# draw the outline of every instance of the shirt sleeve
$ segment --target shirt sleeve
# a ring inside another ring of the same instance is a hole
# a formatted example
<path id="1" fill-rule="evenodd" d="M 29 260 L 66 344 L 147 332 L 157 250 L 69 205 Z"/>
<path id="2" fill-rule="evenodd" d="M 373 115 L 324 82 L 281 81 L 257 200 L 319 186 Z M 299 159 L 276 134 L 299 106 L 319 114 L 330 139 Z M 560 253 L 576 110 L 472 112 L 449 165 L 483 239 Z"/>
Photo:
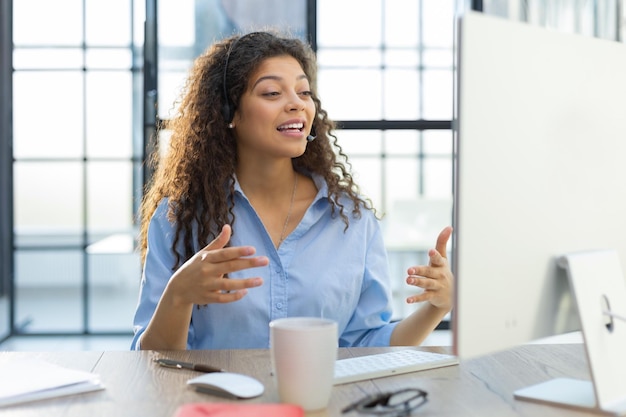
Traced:
<path id="1" fill-rule="evenodd" d="M 131 345 L 131 350 L 140 350 L 139 340 L 155 311 L 156 307 L 173 272 L 172 268 L 175 260 L 171 247 L 174 231 L 172 224 L 167 220 L 168 203 L 164 200 L 157 208 L 149 224 L 147 240 L 147 251 L 142 273 L 138 303 L 135 313 L 133 324 L 134 335 Z"/>
<path id="2" fill-rule="evenodd" d="M 392 312 L 391 299 L 391 288 L 389 279 L 388 260 L 380 226 L 374 218 L 372 223 L 374 232 L 368 241 L 365 254 L 362 285 L 359 300 L 352 316 L 346 328 L 340 337 L 339 346 L 389 346 L 391 334 L 397 323 L 391 323 Z"/>

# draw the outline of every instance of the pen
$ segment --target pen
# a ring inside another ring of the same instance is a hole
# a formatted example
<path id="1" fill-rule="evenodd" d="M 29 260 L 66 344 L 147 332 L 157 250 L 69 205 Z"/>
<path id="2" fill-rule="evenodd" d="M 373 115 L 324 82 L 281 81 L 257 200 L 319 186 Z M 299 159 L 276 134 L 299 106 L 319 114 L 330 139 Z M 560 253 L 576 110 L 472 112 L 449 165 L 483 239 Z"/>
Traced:
<path id="1" fill-rule="evenodd" d="M 155 358 L 154 361 L 160 365 L 166 367 L 181 369 L 189 369 L 201 372 L 209 373 L 214 372 L 225 372 L 225 370 L 208 365 L 202 364 L 198 364 L 180 361 L 171 359 Z"/>

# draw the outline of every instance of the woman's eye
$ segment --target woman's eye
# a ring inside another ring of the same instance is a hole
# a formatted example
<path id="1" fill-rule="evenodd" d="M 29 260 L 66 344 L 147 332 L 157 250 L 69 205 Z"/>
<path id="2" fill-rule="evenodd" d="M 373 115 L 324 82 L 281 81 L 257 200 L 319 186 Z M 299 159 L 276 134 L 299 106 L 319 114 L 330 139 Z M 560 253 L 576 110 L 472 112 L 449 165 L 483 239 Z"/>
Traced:
<path id="1" fill-rule="evenodd" d="M 301 95 L 308 96 L 312 96 L 312 92 L 310 91 L 304 91 L 300 93 Z"/>
<path id="2" fill-rule="evenodd" d="M 263 96 L 269 96 L 267 97 L 277 96 L 281 93 L 278 92 L 266 92 L 268 93 L 263 93 Z"/>

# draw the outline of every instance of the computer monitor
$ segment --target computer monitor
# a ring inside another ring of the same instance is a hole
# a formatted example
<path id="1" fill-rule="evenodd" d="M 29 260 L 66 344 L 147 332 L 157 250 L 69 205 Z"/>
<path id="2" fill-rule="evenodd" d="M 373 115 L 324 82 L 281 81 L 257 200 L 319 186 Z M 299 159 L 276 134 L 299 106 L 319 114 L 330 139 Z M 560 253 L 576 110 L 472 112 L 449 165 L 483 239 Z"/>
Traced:
<path id="1" fill-rule="evenodd" d="M 626 45 L 579 35 L 568 34 L 469 11 L 460 21 L 458 32 L 455 132 L 455 144 L 452 263 L 456 281 L 455 304 L 452 321 L 454 350 L 462 360 L 505 349 L 534 340 L 580 328 L 578 309 L 586 294 L 572 295 L 567 270 L 557 265 L 561 255 L 607 249 L 617 251 L 620 264 L 626 268 Z M 615 307 L 625 312 L 626 302 L 619 287 Z M 600 309 L 600 299 L 590 301 Z M 591 277 L 600 283 L 605 277 Z"/>

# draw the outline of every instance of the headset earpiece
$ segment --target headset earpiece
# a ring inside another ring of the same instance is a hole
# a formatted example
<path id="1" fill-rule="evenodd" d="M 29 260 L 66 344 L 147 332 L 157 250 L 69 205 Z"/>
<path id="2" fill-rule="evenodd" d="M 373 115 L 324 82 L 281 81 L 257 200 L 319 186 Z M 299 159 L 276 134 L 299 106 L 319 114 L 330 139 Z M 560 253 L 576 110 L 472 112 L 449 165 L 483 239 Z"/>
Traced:
<path id="1" fill-rule="evenodd" d="M 251 32 L 247 34 L 242 35 L 233 41 L 230 46 L 226 55 L 223 72 L 223 89 L 224 103 L 221 110 L 223 116 L 227 125 L 232 122 L 236 108 L 235 104 L 231 102 L 228 94 L 227 77 L 229 62 L 231 54 L 235 49 L 240 40 L 253 36 L 262 34 L 264 32 Z"/>
<path id="2" fill-rule="evenodd" d="M 228 102 L 223 104 L 222 109 L 222 113 L 223 117 L 227 124 L 231 123 L 234 116 L 232 109 L 229 103 Z M 224 99 L 227 100 L 229 99 Z"/>

